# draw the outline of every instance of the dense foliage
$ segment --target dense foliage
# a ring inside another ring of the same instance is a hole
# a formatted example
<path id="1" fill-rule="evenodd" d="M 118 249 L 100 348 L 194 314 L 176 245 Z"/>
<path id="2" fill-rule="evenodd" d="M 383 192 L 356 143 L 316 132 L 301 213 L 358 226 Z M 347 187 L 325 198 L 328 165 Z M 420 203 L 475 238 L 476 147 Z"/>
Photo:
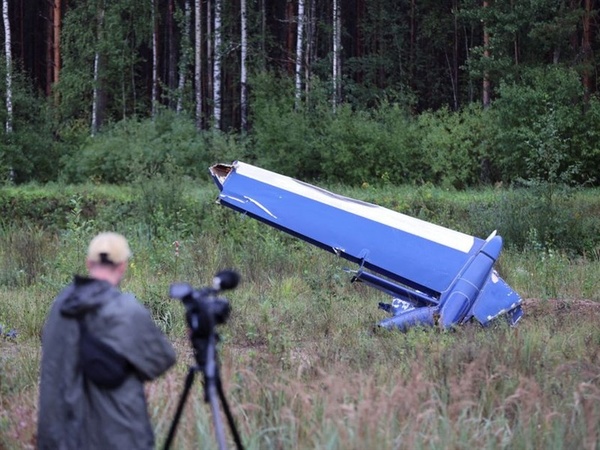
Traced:
<path id="1" fill-rule="evenodd" d="M 490 183 L 598 184 L 600 179 L 599 106 L 595 84 L 597 35 L 596 4 L 549 0 L 531 2 L 455 0 L 447 2 L 427 1 L 354 0 L 340 4 L 341 30 L 335 29 L 330 1 L 305 0 L 306 24 L 299 35 L 299 2 L 246 1 L 248 42 L 241 42 L 240 2 L 169 0 L 111 2 L 56 0 L 49 2 L 12 2 L 7 12 L 13 31 L 13 66 L 0 65 L 2 78 L 12 77 L 13 127 L 0 133 L 0 174 L 3 181 L 97 181 L 123 183 L 139 176 L 172 173 L 203 176 L 208 164 L 241 158 L 299 178 L 360 183 L 432 184 L 459 189 Z M 241 128 L 241 46 L 247 50 L 248 128 Z M 216 5 L 222 5 L 222 48 L 213 49 Z M 217 125 L 212 110 L 217 99 L 212 79 L 218 75 L 223 82 L 219 99 L 223 115 Z M 6 124 L 9 112 L 4 102 L 0 107 L 0 119 Z M 342 47 L 336 54 L 331 46 L 338 31 Z M 195 79 L 195 56 L 199 56 L 200 84 Z M 335 79 L 331 69 L 337 60 L 341 71 Z M 298 73 L 292 62 L 303 51 Z M 0 94 L 9 95 L 6 84 L 0 84 Z M 191 24 L 200 18 L 200 34 Z M 204 100 L 198 110 L 198 95 Z M 218 58 L 220 73 L 214 70 Z"/>

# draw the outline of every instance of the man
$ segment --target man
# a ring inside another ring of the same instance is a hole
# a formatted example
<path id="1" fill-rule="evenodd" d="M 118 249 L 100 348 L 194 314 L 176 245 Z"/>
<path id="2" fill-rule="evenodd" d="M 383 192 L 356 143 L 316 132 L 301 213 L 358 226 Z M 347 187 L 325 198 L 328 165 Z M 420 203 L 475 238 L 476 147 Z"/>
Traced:
<path id="1" fill-rule="evenodd" d="M 91 240 L 86 261 L 89 277 L 77 276 L 55 299 L 43 329 L 41 373 L 37 440 L 39 449 L 65 450 L 104 449 L 154 449 L 154 435 L 148 415 L 143 383 L 158 377 L 169 369 L 175 362 L 175 352 L 170 343 L 153 321 L 149 312 L 130 294 L 121 293 L 119 285 L 126 271 L 131 253 L 126 239 L 117 233 L 101 233 Z M 110 372 L 119 364 L 111 362 L 113 356 L 126 362 L 125 371 L 108 386 L 95 379 L 102 371 L 90 366 L 88 359 L 90 348 Z"/>

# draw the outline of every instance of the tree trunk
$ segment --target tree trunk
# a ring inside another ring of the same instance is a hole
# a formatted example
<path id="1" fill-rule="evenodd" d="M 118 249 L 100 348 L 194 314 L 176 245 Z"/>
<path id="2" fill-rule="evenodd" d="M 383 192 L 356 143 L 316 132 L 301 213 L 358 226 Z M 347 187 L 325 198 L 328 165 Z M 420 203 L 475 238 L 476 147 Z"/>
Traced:
<path id="1" fill-rule="evenodd" d="M 99 71 L 99 60 L 100 58 L 98 52 L 96 52 L 94 62 L 94 78 L 93 97 L 92 112 L 91 131 L 91 135 L 95 136 L 97 132 L 99 127 L 98 123 L 99 95 L 98 81 L 99 77 L 98 73 Z"/>
<path id="2" fill-rule="evenodd" d="M 177 104 L 176 109 L 177 113 L 181 112 L 183 108 L 183 102 L 184 90 L 187 77 L 187 73 L 190 63 L 189 59 L 190 53 L 191 39 L 190 34 L 191 12 L 190 0 L 185 0 L 185 6 L 184 4 L 185 14 L 182 35 L 181 52 L 179 68 L 179 79 L 177 93 Z"/>
<path id="3" fill-rule="evenodd" d="M 157 112 L 158 92 L 158 27 L 156 15 L 156 7 L 155 0 L 150 0 L 151 4 L 152 32 L 152 64 L 151 109 L 151 117 L 155 118 Z"/>
<path id="4" fill-rule="evenodd" d="M 46 76 L 45 91 L 47 96 L 52 95 L 52 85 L 57 82 L 60 71 L 60 36 L 61 10 L 61 0 L 54 0 L 48 3 L 48 15 L 46 33 Z"/>
<path id="5" fill-rule="evenodd" d="M 60 73 L 61 65 L 61 53 L 60 38 L 61 32 L 62 10 L 61 4 L 62 0 L 54 0 L 53 17 L 53 74 L 52 83 L 54 84 L 58 82 Z"/>
<path id="6" fill-rule="evenodd" d="M 416 42 L 417 38 L 416 25 L 416 7 L 415 0 L 411 0 L 410 11 L 410 36 L 409 59 L 408 65 L 409 69 L 409 75 L 411 79 L 411 82 L 414 86 L 414 78 L 416 62 Z"/>
<path id="7" fill-rule="evenodd" d="M 297 30 L 296 43 L 295 75 L 295 107 L 297 111 L 299 109 L 302 92 L 302 68 L 303 54 L 304 22 L 305 18 L 304 9 L 304 0 L 298 0 Z"/>
<path id="8" fill-rule="evenodd" d="M 99 49 L 97 49 L 95 54 L 94 63 L 94 75 L 93 94 L 92 113 L 91 134 L 92 136 L 96 135 L 102 124 L 103 118 L 104 101 L 103 98 L 104 95 L 102 87 L 101 73 L 103 64 L 103 57 Z M 104 16 L 105 14 L 104 3 L 100 2 L 97 19 L 97 44 L 101 43 L 103 39 Z"/>
<path id="9" fill-rule="evenodd" d="M 266 22 L 267 22 L 266 13 L 266 7 L 265 5 L 267 0 L 259 0 L 260 28 L 260 44 L 261 54 L 260 65 L 263 71 L 266 70 L 267 64 L 266 51 L 266 31 L 267 27 Z"/>
<path id="10" fill-rule="evenodd" d="M 452 10 L 453 18 L 454 30 L 453 37 L 454 39 L 452 53 L 451 78 L 454 106 L 454 111 L 458 111 L 459 105 L 458 78 L 459 74 L 459 63 L 458 59 L 459 47 L 459 26 L 458 22 L 457 13 L 459 7 L 458 0 L 453 0 Z"/>
<path id="11" fill-rule="evenodd" d="M 214 21 L 214 48 L 213 85 L 213 125 L 215 129 L 220 130 L 221 118 L 221 64 L 222 60 L 221 41 L 221 14 L 222 0 L 215 0 Z"/>
<path id="12" fill-rule="evenodd" d="M 9 134 L 13 132 L 13 115 L 12 92 L 12 65 L 11 42 L 11 32 L 8 5 L 8 0 L 3 0 L 3 18 L 5 37 L 5 50 L 6 72 L 6 78 L 5 76 L 6 86 L 5 98 L 6 110 L 6 120 L 5 125 L 6 133 Z"/>
<path id="13" fill-rule="evenodd" d="M 212 0 L 207 0 L 207 9 L 206 7 L 207 15 L 206 19 L 207 29 L 206 34 L 207 64 L 208 66 L 206 75 L 207 77 L 207 97 L 212 100 L 214 96 L 213 75 L 214 66 L 213 43 L 213 28 Z"/>
<path id="14" fill-rule="evenodd" d="M 294 44 L 294 35 L 293 24 L 295 23 L 294 18 L 295 15 L 292 1 L 288 1 L 286 9 L 286 17 L 285 21 L 286 27 L 286 46 L 287 50 L 286 55 L 286 69 L 287 73 L 291 75 L 293 72 L 293 57 L 292 59 Z"/>
<path id="15" fill-rule="evenodd" d="M 241 0 L 241 47 L 240 90 L 241 125 L 241 129 L 244 134 L 247 130 L 247 112 L 248 108 L 247 101 L 247 74 L 246 70 L 247 48 L 247 21 L 246 0 Z"/>
<path id="16" fill-rule="evenodd" d="M 174 15 L 175 11 L 174 0 L 168 0 L 167 23 L 167 81 L 169 89 L 169 107 L 174 109 L 175 103 L 172 93 L 175 92 L 177 75 L 176 52 L 174 30 Z"/>
<path id="17" fill-rule="evenodd" d="M 355 40 L 355 47 L 353 56 L 358 59 L 362 59 L 364 55 L 364 35 L 362 25 L 365 15 L 365 0 L 357 0 L 355 12 L 356 18 L 353 35 Z M 355 71 L 354 77 L 354 81 L 358 83 L 362 83 L 364 79 L 364 71 L 359 69 Z"/>
<path id="18" fill-rule="evenodd" d="M 340 74 L 341 64 L 341 18 L 339 0 L 333 0 L 333 50 L 332 73 L 333 88 L 332 91 L 332 101 L 333 111 L 335 111 L 341 99 L 341 78 Z"/>
<path id="19" fill-rule="evenodd" d="M 195 46 L 194 44 L 195 52 L 195 110 L 196 128 L 199 132 L 202 128 L 202 113 L 203 107 L 202 84 L 202 76 L 201 78 L 202 70 L 202 9 L 201 0 L 195 0 Z"/>
<path id="20" fill-rule="evenodd" d="M 483 74 L 482 99 L 482 103 L 485 109 L 490 106 L 491 98 L 491 85 L 488 72 L 485 69 Z M 487 29 L 485 22 L 483 25 L 483 32 L 484 60 L 489 60 L 490 54 L 489 48 L 490 38 L 489 33 Z M 484 0 L 483 5 L 484 8 L 488 8 L 489 4 L 488 1 Z"/>
<path id="21" fill-rule="evenodd" d="M 583 61 L 584 63 L 583 67 L 582 82 L 584 90 L 584 99 L 586 106 L 589 102 L 591 93 L 593 88 L 591 72 L 590 68 L 593 67 L 593 54 L 591 42 L 592 42 L 591 31 L 591 21 L 593 0 L 585 0 L 584 5 L 583 26 L 582 45 Z"/>
<path id="22" fill-rule="evenodd" d="M 56 11 L 55 3 L 48 3 L 48 19 L 46 22 L 46 28 L 47 38 L 45 44 L 46 72 L 45 92 L 47 97 L 51 95 L 53 74 L 54 70 L 53 66 L 54 66 L 53 34 L 55 18 L 54 15 Z"/>
<path id="23" fill-rule="evenodd" d="M 314 61 L 316 51 L 315 47 L 316 25 L 316 0 L 309 0 L 308 17 L 305 17 L 305 25 L 306 43 L 304 53 L 305 57 L 304 68 L 305 74 L 304 72 L 305 95 L 308 95 L 310 84 L 309 82 L 312 75 L 312 65 Z"/>
<path id="24" fill-rule="evenodd" d="M 518 30 L 514 32 L 513 46 L 514 62 L 515 66 L 519 65 L 520 59 L 520 52 L 519 35 Z M 514 0 L 510 0 L 512 1 L 510 3 L 511 13 L 514 13 L 515 8 L 514 5 Z"/>

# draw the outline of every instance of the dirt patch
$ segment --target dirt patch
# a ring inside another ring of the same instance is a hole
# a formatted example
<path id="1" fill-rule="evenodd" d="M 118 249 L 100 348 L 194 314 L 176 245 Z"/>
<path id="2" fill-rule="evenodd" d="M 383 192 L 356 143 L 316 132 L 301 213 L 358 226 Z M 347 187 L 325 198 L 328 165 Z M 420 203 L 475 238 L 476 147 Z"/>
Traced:
<path id="1" fill-rule="evenodd" d="M 525 315 L 533 318 L 542 317 L 548 314 L 557 315 L 568 315 L 579 316 L 583 314 L 592 315 L 600 315 L 600 302 L 588 299 L 539 299 L 531 298 L 523 300 L 523 308 Z"/>

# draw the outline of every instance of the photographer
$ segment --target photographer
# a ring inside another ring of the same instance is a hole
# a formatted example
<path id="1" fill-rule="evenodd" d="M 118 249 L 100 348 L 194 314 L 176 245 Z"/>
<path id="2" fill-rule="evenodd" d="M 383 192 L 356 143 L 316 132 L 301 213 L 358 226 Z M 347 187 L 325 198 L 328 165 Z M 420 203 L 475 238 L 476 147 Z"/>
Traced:
<path id="1" fill-rule="evenodd" d="M 126 271 L 131 253 L 126 239 L 117 233 L 101 233 L 91 240 L 86 261 L 89 277 L 78 276 L 55 298 L 43 330 L 37 446 L 41 449 L 154 449 L 154 437 L 147 411 L 143 383 L 158 377 L 169 369 L 175 362 L 175 351 L 165 336 L 155 325 L 148 310 L 139 303 L 133 295 L 120 292 L 119 285 Z"/>

